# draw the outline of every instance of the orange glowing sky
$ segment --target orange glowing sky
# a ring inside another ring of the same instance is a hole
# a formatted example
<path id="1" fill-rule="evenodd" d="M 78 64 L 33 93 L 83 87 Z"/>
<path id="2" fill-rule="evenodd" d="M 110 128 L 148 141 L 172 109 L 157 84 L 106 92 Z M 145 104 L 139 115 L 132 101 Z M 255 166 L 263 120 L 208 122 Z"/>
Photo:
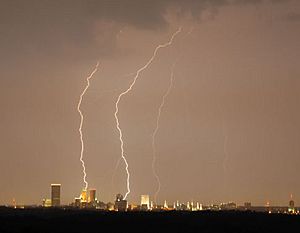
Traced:
<path id="1" fill-rule="evenodd" d="M 50 183 L 62 183 L 62 203 L 70 203 L 82 188 L 82 170 L 80 160 L 79 117 L 76 107 L 87 78 L 99 59 L 101 66 L 93 78 L 81 106 L 85 119 L 83 126 L 85 145 L 85 161 L 90 188 L 96 188 L 99 200 L 112 201 L 116 193 L 126 193 L 126 174 L 122 162 L 112 181 L 115 166 L 120 156 L 120 146 L 114 118 L 115 105 L 118 95 L 128 87 L 136 71 L 150 59 L 156 46 L 167 42 L 172 34 L 181 26 L 182 30 L 171 47 L 160 50 L 150 67 L 144 71 L 131 92 L 123 99 L 119 107 L 119 117 L 124 136 L 125 149 L 131 172 L 131 185 L 130 202 L 139 202 L 141 194 L 149 194 L 152 199 L 157 187 L 151 168 L 152 159 L 151 136 L 156 125 L 157 112 L 164 94 L 169 84 L 172 64 L 180 57 L 174 70 L 174 85 L 166 101 L 160 120 L 160 127 L 156 137 L 157 169 L 162 185 L 158 199 L 162 204 L 164 200 L 198 201 L 204 203 L 227 201 L 245 202 L 250 201 L 254 204 L 264 204 L 268 200 L 275 205 L 286 205 L 292 192 L 296 203 L 300 202 L 300 191 L 298 171 L 300 163 L 300 112 L 299 108 L 300 88 L 300 2 L 296 0 L 185 0 L 139 1 L 135 0 L 89 1 L 3 0 L 0 9 L 0 93 L 1 121 L 0 204 L 10 203 L 14 197 L 19 204 L 39 203 L 41 199 L 49 195 Z"/>

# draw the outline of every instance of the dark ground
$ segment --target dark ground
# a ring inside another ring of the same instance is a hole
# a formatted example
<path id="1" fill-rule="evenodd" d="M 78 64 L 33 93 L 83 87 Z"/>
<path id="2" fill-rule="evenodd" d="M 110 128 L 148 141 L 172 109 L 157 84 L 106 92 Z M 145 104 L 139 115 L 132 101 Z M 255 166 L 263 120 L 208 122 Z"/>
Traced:
<path id="1" fill-rule="evenodd" d="M 96 232 L 120 232 L 124 233 L 129 232 L 223 232 L 237 233 L 256 232 L 260 233 L 265 232 L 280 232 L 284 233 L 293 232 L 300 232 L 300 216 L 261 213 L 241 212 L 211 212 L 207 211 L 199 212 L 129 212 L 125 213 L 75 210 L 49 209 L 16 209 L 0 208 L 0 233 L 7 233 L 24 232 L 29 233 L 33 232 L 44 233 L 70 232 L 74 233 L 81 232 L 87 233 Z"/>

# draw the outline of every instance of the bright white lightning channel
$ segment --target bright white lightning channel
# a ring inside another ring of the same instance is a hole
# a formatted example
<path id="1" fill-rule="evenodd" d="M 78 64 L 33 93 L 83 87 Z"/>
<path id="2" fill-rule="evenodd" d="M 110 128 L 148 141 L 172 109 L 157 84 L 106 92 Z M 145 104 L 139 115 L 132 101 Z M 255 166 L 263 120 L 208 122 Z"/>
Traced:
<path id="1" fill-rule="evenodd" d="M 84 188 L 86 191 L 88 187 L 88 183 L 86 179 L 87 173 L 86 175 L 86 170 L 85 163 L 83 159 L 84 149 L 84 144 L 82 128 L 84 119 L 84 116 L 80 108 L 82 103 L 83 97 L 88 89 L 90 85 L 90 80 L 97 71 L 98 70 L 99 62 L 97 62 L 96 66 L 90 75 L 86 78 L 87 84 L 84 89 L 80 96 L 79 101 L 77 106 L 77 110 L 80 115 L 80 123 L 78 131 L 79 131 L 81 144 L 80 160 L 82 165 L 83 171 L 83 180 L 84 184 L 85 184 Z"/>
<path id="2" fill-rule="evenodd" d="M 156 160 L 157 156 L 156 155 L 156 136 L 158 132 L 159 128 L 159 123 L 161 115 L 162 110 L 165 104 L 165 101 L 171 90 L 173 86 L 174 78 L 174 69 L 177 62 L 177 60 L 173 65 L 171 69 L 171 73 L 169 85 L 167 89 L 162 98 L 161 103 L 158 109 L 158 112 L 156 120 L 156 126 L 153 132 L 152 137 L 152 168 L 153 174 L 157 182 L 157 189 L 154 195 L 154 203 L 157 204 L 157 198 L 158 194 L 160 191 L 161 187 L 161 183 L 157 172 L 155 168 Z"/>
<path id="3" fill-rule="evenodd" d="M 121 130 L 118 116 L 119 110 L 119 103 L 122 97 L 130 92 L 134 86 L 141 72 L 147 68 L 153 61 L 154 60 L 159 49 L 167 47 L 171 45 L 176 35 L 181 32 L 181 28 L 179 28 L 172 36 L 170 40 L 166 43 L 161 45 L 158 45 L 155 49 L 152 56 L 146 64 L 138 70 L 137 71 L 135 76 L 129 87 L 119 95 L 115 104 L 115 109 L 116 109 L 114 114 L 116 122 L 116 127 L 119 133 L 119 137 L 121 150 L 121 157 L 123 160 L 125 164 L 125 168 L 127 175 L 126 183 L 127 189 L 127 191 L 124 197 L 125 200 L 126 198 L 130 192 L 130 179 L 129 166 L 126 158 L 124 152 L 124 148 L 123 135 L 122 130 Z"/>

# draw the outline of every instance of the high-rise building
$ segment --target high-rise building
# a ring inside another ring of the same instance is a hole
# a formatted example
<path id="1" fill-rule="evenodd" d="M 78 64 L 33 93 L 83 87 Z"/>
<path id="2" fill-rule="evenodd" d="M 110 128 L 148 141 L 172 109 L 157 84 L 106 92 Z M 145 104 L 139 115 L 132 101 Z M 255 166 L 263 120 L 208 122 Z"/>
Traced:
<path id="1" fill-rule="evenodd" d="M 187 202 L 187 210 L 190 210 L 191 209 L 190 204 L 190 202 Z"/>
<path id="2" fill-rule="evenodd" d="M 17 206 L 15 198 L 13 198 L 12 205 L 15 209 Z"/>
<path id="3" fill-rule="evenodd" d="M 117 202 L 115 202 L 115 210 L 120 211 L 122 212 L 127 211 L 128 205 L 127 200 L 121 200 Z"/>
<path id="4" fill-rule="evenodd" d="M 116 197 L 115 206 L 115 210 L 120 211 L 127 211 L 128 205 L 127 201 L 122 198 L 124 197 L 120 194 L 117 194 Z"/>
<path id="5" fill-rule="evenodd" d="M 164 204 L 164 208 L 167 209 L 168 207 L 167 201 L 165 199 Z"/>
<path id="6" fill-rule="evenodd" d="M 200 209 L 199 202 L 197 202 L 196 205 L 196 210 L 199 211 Z"/>
<path id="7" fill-rule="evenodd" d="M 203 207 L 201 203 L 200 205 L 200 209 L 198 209 L 202 211 L 203 209 Z"/>
<path id="8" fill-rule="evenodd" d="M 290 200 L 289 202 L 289 206 L 290 208 L 294 208 L 295 205 L 293 200 Z"/>
<path id="9" fill-rule="evenodd" d="M 60 202 L 61 188 L 61 184 L 51 184 L 51 204 L 53 207 L 57 207 L 60 206 Z"/>
<path id="10" fill-rule="evenodd" d="M 150 208 L 150 200 L 149 195 L 141 195 L 141 205 L 142 209 L 147 210 L 151 209 Z"/>
<path id="11" fill-rule="evenodd" d="M 86 203 L 87 201 L 87 190 L 83 189 L 80 196 L 81 200 L 81 202 Z"/>
<path id="12" fill-rule="evenodd" d="M 75 202 L 74 203 L 75 207 L 80 208 L 81 206 L 81 198 L 75 198 Z"/>
<path id="13" fill-rule="evenodd" d="M 89 195 L 88 202 L 91 203 L 95 203 L 96 199 L 96 189 L 90 189 L 89 191 Z"/>
<path id="14" fill-rule="evenodd" d="M 289 204 L 288 212 L 291 213 L 295 213 L 295 203 L 294 203 L 292 194 L 291 193 Z"/>
<path id="15" fill-rule="evenodd" d="M 294 208 L 295 206 L 293 199 L 293 195 L 291 193 L 290 197 L 289 206 L 290 208 Z"/>

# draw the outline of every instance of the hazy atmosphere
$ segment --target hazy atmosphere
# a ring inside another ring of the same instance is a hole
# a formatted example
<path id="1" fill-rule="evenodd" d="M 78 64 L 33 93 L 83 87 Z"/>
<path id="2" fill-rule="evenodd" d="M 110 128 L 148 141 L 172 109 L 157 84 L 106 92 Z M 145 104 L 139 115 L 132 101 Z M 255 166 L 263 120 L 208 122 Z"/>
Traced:
<path id="1" fill-rule="evenodd" d="M 98 199 L 108 202 L 114 200 L 117 193 L 126 194 L 126 174 L 123 161 L 115 168 L 121 154 L 119 136 L 114 115 L 116 102 L 119 95 L 128 88 L 137 71 L 147 63 L 158 45 L 167 43 L 175 32 L 181 28 L 170 46 L 160 49 L 147 69 L 143 70 L 131 92 L 124 96 L 119 105 L 119 118 L 123 134 L 125 154 L 129 164 L 131 193 L 127 196 L 130 202 L 139 202 L 141 194 L 155 195 L 157 184 L 151 168 L 152 152 L 151 141 L 161 100 L 168 87 L 173 67 L 174 85 L 166 99 L 162 111 L 156 138 L 156 169 L 162 183 L 157 201 L 188 201 L 195 200 L 209 204 L 215 202 L 235 201 L 239 204 L 248 201 L 261 206 L 268 201 L 273 205 L 287 205 L 291 193 L 296 203 L 300 202 L 299 168 L 300 164 L 300 111 L 299 106 L 300 90 L 300 1 L 296 0 L 104 0 L 95 1 L 65 0 L 60 1 L 34 0 L 0 0 L 0 104 L 1 108 L 0 135 L 0 204 L 12 203 L 13 197 L 19 203 L 27 204 L 40 203 L 43 198 L 48 197 L 51 183 L 62 183 L 62 203 L 68 204 L 79 195 L 83 185 L 80 151 L 78 100 L 86 84 L 86 79 L 99 60 L 99 68 L 90 81 L 90 87 L 83 99 L 81 108 L 84 115 L 83 132 L 85 146 L 84 157 L 89 187 L 97 189 Z"/>

